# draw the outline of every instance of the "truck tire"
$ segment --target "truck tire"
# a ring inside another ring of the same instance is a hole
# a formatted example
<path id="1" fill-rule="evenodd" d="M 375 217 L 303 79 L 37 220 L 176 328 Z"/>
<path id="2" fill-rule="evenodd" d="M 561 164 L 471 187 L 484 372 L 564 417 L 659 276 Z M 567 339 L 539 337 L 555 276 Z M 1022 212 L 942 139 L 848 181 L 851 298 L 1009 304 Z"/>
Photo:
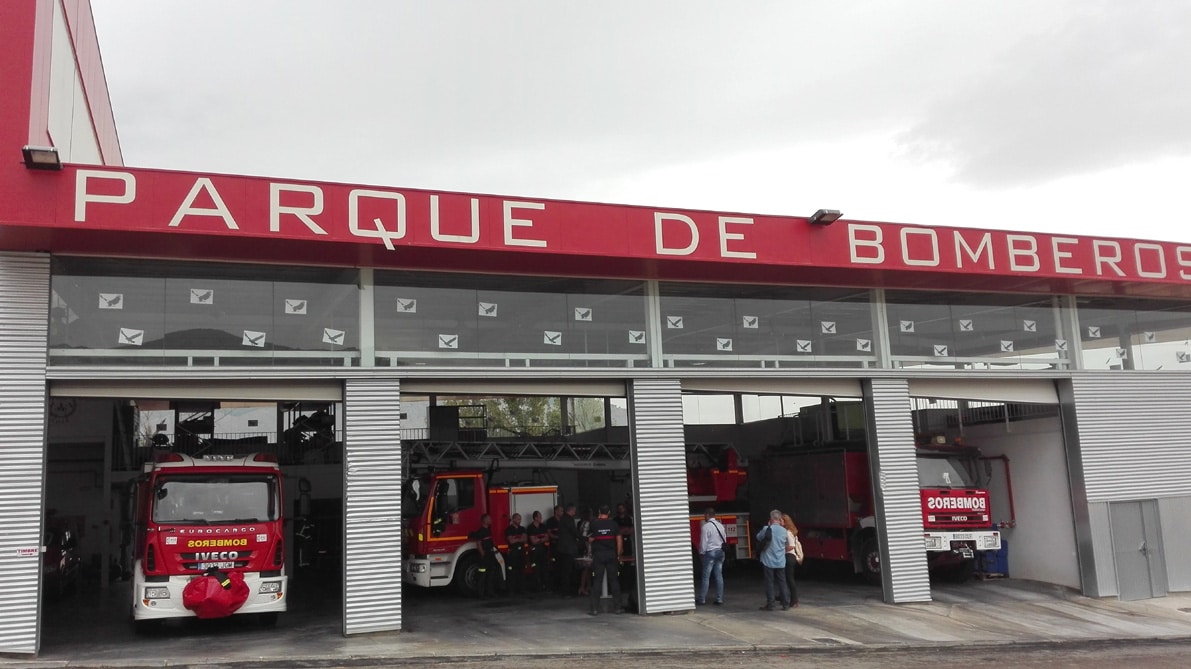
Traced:
<path id="1" fill-rule="evenodd" d="M 478 555 L 474 553 L 469 553 L 461 557 L 456 567 L 452 581 L 452 585 L 460 594 L 471 597 L 479 596 L 479 581 L 480 575 L 479 570 L 480 564 Z"/>
<path id="2" fill-rule="evenodd" d="M 868 535 L 860 541 L 859 553 L 861 573 L 866 582 L 873 585 L 881 585 L 881 564 L 879 546 L 876 535 Z"/>

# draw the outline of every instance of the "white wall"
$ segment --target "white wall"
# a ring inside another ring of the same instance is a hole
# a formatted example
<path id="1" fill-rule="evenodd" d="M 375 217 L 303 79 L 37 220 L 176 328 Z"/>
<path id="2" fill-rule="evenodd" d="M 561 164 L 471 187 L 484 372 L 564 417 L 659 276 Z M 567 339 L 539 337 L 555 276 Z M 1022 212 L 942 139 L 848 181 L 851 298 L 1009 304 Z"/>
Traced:
<path id="1" fill-rule="evenodd" d="M 979 447 L 985 456 L 1007 456 L 1016 510 L 1016 527 L 1002 529 L 1003 537 L 1009 544 L 1008 566 L 1011 577 L 1057 584 L 1078 588 L 1080 584 L 1071 499 L 1064 445 L 1060 421 L 1057 417 L 1024 421 L 965 427 L 964 434 L 967 444 Z M 993 498 L 993 520 L 1008 520 L 1007 486 L 1001 462 L 993 462 L 993 482 L 989 490 Z"/>
<path id="2" fill-rule="evenodd" d="M 73 47 L 60 2 L 55 1 L 50 72 L 50 89 L 48 119 L 48 127 L 51 138 L 63 162 L 94 164 L 102 164 L 98 143 L 94 130 L 86 97 L 77 68 Z"/>

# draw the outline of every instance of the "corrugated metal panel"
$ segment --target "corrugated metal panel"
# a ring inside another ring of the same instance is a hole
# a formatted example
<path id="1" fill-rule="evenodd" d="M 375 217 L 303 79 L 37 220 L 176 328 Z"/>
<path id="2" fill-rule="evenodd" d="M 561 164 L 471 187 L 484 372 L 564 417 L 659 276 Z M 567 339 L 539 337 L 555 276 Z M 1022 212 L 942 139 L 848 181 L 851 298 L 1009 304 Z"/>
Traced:
<path id="1" fill-rule="evenodd" d="M 640 611 L 648 614 L 694 609 L 694 600 L 690 529 L 685 520 L 689 514 L 686 481 L 686 461 L 680 381 L 673 379 L 636 379 L 630 385 L 632 460 L 637 506 L 638 544 L 636 548 L 638 563 Z"/>
<path id="2" fill-rule="evenodd" d="M 1191 375 L 1169 372 L 1106 372 L 1074 375 L 1071 379 L 1088 502 L 1146 499 L 1191 495 L 1191 446 L 1185 437 L 1191 432 Z"/>
<path id="3" fill-rule="evenodd" d="M 401 629 L 402 593 L 401 463 L 400 426 L 400 383 L 396 380 L 348 380 L 345 387 L 344 524 L 344 635 Z"/>
<path id="4" fill-rule="evenodd" d="M 0 653 L 36 654 L 39 648 L 38 611 L 45 444 L 46 363 L 50 274 L 48 255 L 0 254 L 0 368 L 4 374 L 4 383 L 0 385 L 0 528 L 0 634 Z"/>
<path id="5" fill-rule="evenodd" d="M 888 603 L 898 603 L 930 601 L 930 586 L 923 539 L 923 530 L 908 381 L 902 379 L 874 379 L 867 382 L 872 425 L 869 450 L 870 464 L 873 474 L 875 502 L 882 553 L 884 597 Z"/>

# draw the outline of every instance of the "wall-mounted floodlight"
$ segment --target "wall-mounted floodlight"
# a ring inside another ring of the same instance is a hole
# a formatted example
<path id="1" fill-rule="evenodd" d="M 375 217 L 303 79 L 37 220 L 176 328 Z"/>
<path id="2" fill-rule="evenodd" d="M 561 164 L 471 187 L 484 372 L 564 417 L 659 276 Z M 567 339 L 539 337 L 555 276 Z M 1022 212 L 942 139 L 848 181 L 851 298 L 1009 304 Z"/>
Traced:
<path id="1" fill-rule="evenodd" d="M 22 150 L 25 166 L 29 169 L 52 170 L 62 170 L 62 164 L 57 149 L 54 147 L 25 145 Z"/>
<path id="2" fill-rule="evenodd" d="M 809 223 L 815 225 L 830 225 L 842 216 L 841 212 L 837 210 L 825 209 L 818 209 L 809 219 Z"/>

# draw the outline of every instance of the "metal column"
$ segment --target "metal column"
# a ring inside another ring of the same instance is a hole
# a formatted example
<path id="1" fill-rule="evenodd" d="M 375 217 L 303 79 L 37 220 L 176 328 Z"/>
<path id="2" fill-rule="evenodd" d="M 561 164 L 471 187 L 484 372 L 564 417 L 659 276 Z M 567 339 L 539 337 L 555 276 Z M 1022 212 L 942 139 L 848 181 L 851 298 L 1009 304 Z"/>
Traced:
<path id="1" fill-rule="evenodd" d="M 876 523 L 881 554 L 883 598 L 886 603 L 926 602 L 931 600 L 929 578 L 924 544 L 920 497 L 908 381 L 901 379 L 871 379 L 863 382 L 863 390 L 869 410 L 868 447 Z"/>
<path id="2" fill-rule="evenodd" d="M 686 476 L 685 444 L 680 381 L 674 379 L 636 379 L 631 382 L 629 391 L 630 427 L 634 489 L 636 503 L 638 586 L 641 613 L 657 613 L 694 609 L 694 599 Z"/>
<path id="3" fill-rule="evenodd" d="M 45 427 L 47 386 L 46 375 L 50 273 L 49 257 L 45 255 L 0 253 L 0 367 L 4 374 L 4 383 L 0 385 L 0 509 L 0 622 L 0 653 L 36 654 L 39 649 L 39 619 L 41 536 L 46 445 Z"/>
<path id="4" fill-rule="evenodd" d="M 343 631 L 346 635 L 402 629 L 402 558 L 401 496 L 402 478 L 400 432 L 400 383 L 394 379 L 348 380 L 345 387 L 344 460 L 344 593 Z"/>

